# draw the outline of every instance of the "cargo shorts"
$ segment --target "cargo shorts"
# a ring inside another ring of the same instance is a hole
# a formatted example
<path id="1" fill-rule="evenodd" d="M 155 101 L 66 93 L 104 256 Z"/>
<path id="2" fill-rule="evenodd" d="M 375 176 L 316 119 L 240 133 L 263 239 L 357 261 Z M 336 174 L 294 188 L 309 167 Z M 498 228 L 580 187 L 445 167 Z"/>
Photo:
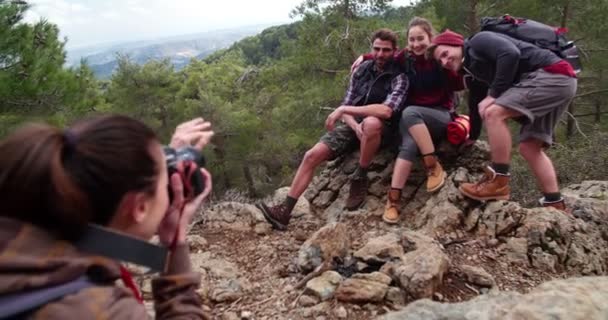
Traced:
<path id="1" fill-rule="evenodd" d="M 508 109 L 515 110 L 524 116 L 514 119 L 522 124 L 520 129 L 519 140 L 521 142 L 531 139 L 536 139 L 542 141 L 547 147 L 553 143 L 554 129 L 574 97 L 577 87 L 577 79 L 561 74 L 550 73 L 542 69 L 539 69 L 533 72 L 526 73 L 521 76 L 520 82 L 516 84 L 503 93 L 494 103 Z"/>
<path id="2" fill-rule="evenodd" d="M 354 130 L 344 123 L 340 122 L 335 126 L 334 130 L 326 132 L 321 138 L 320 142 L 328 146 L 332 153 L 331 158 L 335 158 L 353 151 L 357 149 L 360 145 L 360 142 Z M 391 146 L 396 146 L 399 141 L 398 128 L 393 121 L 386 120 L 383 123 L 381 143 L 380 148 L 385 148 Z"/>

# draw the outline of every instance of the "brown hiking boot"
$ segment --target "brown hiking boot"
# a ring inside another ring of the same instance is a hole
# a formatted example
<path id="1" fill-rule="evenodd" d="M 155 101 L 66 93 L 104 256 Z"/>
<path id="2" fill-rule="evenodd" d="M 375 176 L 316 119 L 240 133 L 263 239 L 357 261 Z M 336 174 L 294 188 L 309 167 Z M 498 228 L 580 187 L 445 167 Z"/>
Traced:
<path id="1" fill-rule="evenodd" d="M 365 200 L 367 194 L 368 184 L 368 179 L 366 175 L 361 177 L 356 177 L 352 179 L 349 192 L 349 195 L 346 201 L 345 208 L 348 210 L 356 210 L 362 205 Z"/>
<path id="2" fill-rule="evenodd" d="M 445 184 L 445 180 L 447 175 L 443 169 L 437 158 L 434 154 L 423 155 L 423 162 L 427 172 L 427 181 L 426 185 L 427 189 L 427 192 L 434 192 L 438 190 Z"/>
<path id="3" fill-rule="evenodd" d="M 459 189 L 461 193 L 470 198 L 481 201 L 492 200 L 508 200 L 510 197 L 510 189 L 509 184 L 510 176 L 498 174 L 489 166 L 484 169 L 485 173 L 484 177 L 476 183 L 464 183 L 460 185 Z"/>
<path id="4" fill-rule="evenodd" d="M 398 223 L 399 219 L 399 209 L 401 202 L 401 190 L 390 189 L 387 198 L 387 202 L 383 216 L 383 220 L 387 223 L 394 224 Z"/>
<path id="5" fill-rule="evenodd" d="M 563 198 L 557 201 L 551 202 L 546 202 L 544 197 L 542 197 L 539 201 L 540 205 L 544 207 L 552 207 L 570 216 L 574 216 L 572 214 L 572 210 L 566 206 L 565 201 Z"/>
<path id="6" fill-rule="evenodd" d="M 266 206 L 264 203 L 260 203 L 255 206 L 260 209 L 266 219 L 275 229 L 283 231 L 287 229 L 287 226 L 291 217 L 291 213 L 285 204 L 282 204 L 270 207 Z"/>

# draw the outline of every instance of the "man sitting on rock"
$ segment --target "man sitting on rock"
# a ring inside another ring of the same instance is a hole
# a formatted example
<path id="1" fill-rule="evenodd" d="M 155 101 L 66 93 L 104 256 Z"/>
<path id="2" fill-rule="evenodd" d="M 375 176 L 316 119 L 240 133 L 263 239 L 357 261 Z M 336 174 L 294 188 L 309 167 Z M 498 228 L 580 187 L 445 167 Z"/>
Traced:
<path id="1" fill-rule="evenodd" d="M 481 119 L 485 122 L 491 151 L 492 165 L 486 169 L 485 177 L 478 182 L 461 184 L 459 189 L 465 196 L 478 200 L 506 200 L 510 198 L 509 176 L 509 165 L 511 156 L 512 140 L 507 121 L 512 118 L 522 124 L 519 137 L 519 151 L 530 167 L 535 176 L 544 196 L 540 201 L 543 206 L 551 206 L 566 212 L 564 200 L 560 193 L 555 170 L 551 160 L 543 150 L 553 143 L 554 129 L 576 92 L 577 82 L 575 73 L 570 64 L 552 52 L 529 43 L 512 38 L 506 35 L 488 31 L 479 32 L 465 41 L 461 35 L 448 30 L 434 38 L 429 53 L 446 68 L 469 75 L 469 106 L 472 123 L 471 138 L 476 140 L 481 130 Z"/>
<path id="2" fill-rule="evenodd" d="M 398 120 L 408 87 L 408 82 L 401 66 L 393 61 L 393 56 L 396 49 L 397 35 L 388 29 L 380 29 L 372 34 L 372 49 L 375 59 L 364 62 L 352 75 L 343 103 L 328 116 L 325 124 L 328 131 L 315 146 L 306 152 L 293 180 L 290 190 L 284 202 L 278 205 L 270 207 L 261 202 L 258 206 L 275 229 L 285 230 L 291 218 L 291 213 L 298 199 L 306 189 L 313 177 L 315 168 L 325 161 L 349 152 L 358 145 L 361 150 L 358 169 L 353 174 L 348 197 L 345 206 L 347 210 L 355 210 L 361 206 L 367 194 L 368 183 L 367 170 L 380 145 L 386 145 L 397 129 L 393 119 Z"/>

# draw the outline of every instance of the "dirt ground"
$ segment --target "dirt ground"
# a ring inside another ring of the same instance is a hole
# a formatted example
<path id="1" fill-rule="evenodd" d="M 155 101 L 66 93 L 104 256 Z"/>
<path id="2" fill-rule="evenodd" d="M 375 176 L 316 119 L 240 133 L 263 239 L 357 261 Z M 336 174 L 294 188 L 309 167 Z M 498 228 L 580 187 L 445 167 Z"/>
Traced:
<path id="1" fill-rule="evenodd" d="M 297 270 L 295 261 L 301 244 L 324 224 L 323 219 L 316 221 L 295 219 L 286 232 L 273 231 L 266 235 L 259 235 L 252 231 L 242 231 L 210 229 L 203 224 L 196 225 L 191 232 L 205 238 L 207 242 L 204 248 L 193 248 L 193 252 L 201 250 L 237 265 L 252 286 L 244 296 L 233 302 L 214 304 L 210 301 L 205 301 L 217 319 L 231 319 L 230 314 L 257 319 L 339 319 L 344 317 L 344 309 L 349 319 L 369 319 L 398 308 L 384 303 L 359 305 L 342 303 L 334 299 L 309 307 L 304 307 L 299 304 L 304 289 L 292 290 L 304 276 Z M 468 300 L 489 290 L 469 283 L 459 271 L 459 266 L 464 264 L 481 267 L 493 276 L 499 289 L 524 293 L 543 282 L 551 279 L 567 277 L 562 273 L 547 273 L 536 269 L 510 263 L 506 259 L 501 258 L 496 246 L 492 246 L 481 240 L 464 238 L 444 244 L 445 249 L 451 260 L 451 267 L 444 280 L 444 285 L 432 298 L 437 301 L 448 302 L 456 302 Z M 373 217 L 355 218 L 346 221 L 356 240 L 352 245 L 355 250 L 364 245 L 367 240 L 364 236 L 371 230 L 385 229 L 400 230 L 385 225 L 380 218 Z"/>

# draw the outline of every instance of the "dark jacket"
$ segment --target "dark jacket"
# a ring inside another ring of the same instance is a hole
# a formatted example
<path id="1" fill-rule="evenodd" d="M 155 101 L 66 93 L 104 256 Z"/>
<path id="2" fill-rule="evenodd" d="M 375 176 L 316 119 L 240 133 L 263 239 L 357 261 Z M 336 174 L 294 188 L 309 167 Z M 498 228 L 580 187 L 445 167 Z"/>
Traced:
<path id="1" fill-rule="evenodd" d="M 481 129 L 481 119 L 478 112 L 478 103 L 488 95 L 495 98 L 499 97 L 514 84 L 518 82 L 522 74 L 531 72 L 558 62 L 562 59 L 552 52 L 529 43 L 515 39 L 503 34 L 487 31 L 482 31 L 469 38 L 465 42 L 463 50 L 463 71 L 470 76 L 466 78 L 469 91 L 469 103 L 471 122 L 471 139 L 478 139 Z"/>
<path id="2" fill-rule="evenodd" d="M 58 240 L 40 228 L 11 219 L 0 217 L 0 295 L 29 291 L 65 283 L 78 278 L 86 273 L 98 286 L 87 287 L 76 293 L 67 295 L 56 301 L 46 304 L 29 315 L 26 319 L 149 319 L 144 305 L 139 303 L 130 289 L 115 284 L 116 280 L 121 278 L 120 265 L 115 261 L 104 257 L 86 255 L 77 251 L 70 243 Z M 208 315 L 204 314 L 201 299 L 195 291 L 200 285 L 200 275 L 191 271 L 186 245 L 176 248 L 169 264 L 170 274 L 165 274 L 153 280 L 152 285 L 156 315 L 156 319 L 208 319 Z"/>
<path id="3" fill-rule="evenodd" d="M 363 106 L 373 104 L 386 104 L 393 110 L 392 114 L 393 118 L 398 117 L 404 106 L 407 95 L 408 84 L 408 80 L 404 73 L 404 69 L 402 65 L 397 63 L 393 60 L 387 63 L 383 71 L 377 71 L 374 60 L 363 62 L 352 75 L 349 88 L 342 105 Z"/>
<path id="4" fill-rule="evenodd" d="M 462 75 L 453 71 L 442 68 L 440 64 L 433 59 L 429 59 L 424 55 L 414 55 L 405 48 L 395 53 L 394 59 L 403 69 L 407 76 L 409 84 L 407 95 L 407 100 L 405 103 L 404 108 L 410 105 L 435 107 L 440 106 L 445 107 L 450 110 L 455 107 L 454 103 L 455 91 L 459 91 L 465 89 Z M 374 55 L 370 53 L 363 55 L 365 61 L 374 59 Z"/>

